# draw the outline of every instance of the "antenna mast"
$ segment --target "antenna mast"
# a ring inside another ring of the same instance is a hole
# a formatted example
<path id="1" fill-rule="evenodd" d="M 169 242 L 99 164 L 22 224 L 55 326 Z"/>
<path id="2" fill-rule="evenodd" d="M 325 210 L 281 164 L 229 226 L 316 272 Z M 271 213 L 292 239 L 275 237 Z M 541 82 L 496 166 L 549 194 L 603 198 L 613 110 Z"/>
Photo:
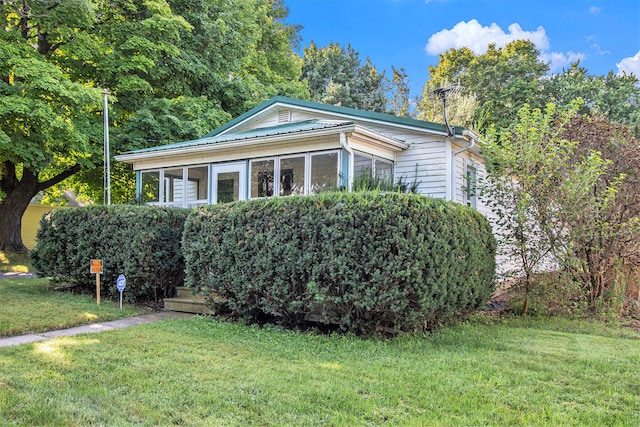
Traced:
<path id="1" fill-rule="evenodd" d="M 461 92 L 463 89 L 462 85 L 457 84 L 435 89 L 433 92 L 434 94 L 440 96 L 443 102 L 444 119 L 447 130 L 447 136 L 454 136 L 455 132 L 455 127 L 449 125 L 447 114 L 447 107 L 446 98 L 448 94 L 453 94 Z"/>

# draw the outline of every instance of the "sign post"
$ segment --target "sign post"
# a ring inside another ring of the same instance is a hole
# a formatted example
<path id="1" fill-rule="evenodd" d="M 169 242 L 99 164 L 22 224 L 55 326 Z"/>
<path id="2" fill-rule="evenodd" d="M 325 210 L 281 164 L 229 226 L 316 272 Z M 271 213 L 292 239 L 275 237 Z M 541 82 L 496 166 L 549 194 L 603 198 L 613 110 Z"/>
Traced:
<path id="1" fill-rule="evenodd" d="M 126 286 L 126 279 L 124 275 L 120 274 L 117 279 L 116 284 L 116 286 L 120 294 L 120 310 L 122 310 L 122 293 Z"/>
<path id="2" fill-rule="evenodd" d="M 90 270 L 90 274 L 96 274 L 96 295 L 97 305 L 100 305 L 100 276 L 103 272 L 103 261 L 100 259 L 91 259 Z"/>

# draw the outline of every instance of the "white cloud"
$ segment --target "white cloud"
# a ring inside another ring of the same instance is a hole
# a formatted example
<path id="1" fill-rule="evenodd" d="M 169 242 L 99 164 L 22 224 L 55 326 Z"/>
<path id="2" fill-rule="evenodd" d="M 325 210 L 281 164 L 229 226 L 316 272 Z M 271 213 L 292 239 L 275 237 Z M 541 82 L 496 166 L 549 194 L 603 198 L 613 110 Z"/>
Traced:
<path id="1" fill-rule="evenodd" d="M 431 36 L 429 39 L 425 49 L 430 55 L 438 55 L 452 48 L 456 48 L 467 47 L 477 54 L 482 54 L 486 52 L 487 48 L 490 43 L 495 43 L 497 47 L 503 47 L 510 42 L 521 39 L 531 40 L 539 50 L 547 50 L 549 46 L 549 42 L 545 32 L 544 28 L 540 27 L 534 32 L 528 31 L 523 31 L 519 24 L 515 23 L 508 27 L 508 34 L 501 27 L 494 23 L 489 26 L 482 26 L 477 20 L 473 19 L 468 22 L 461 21 L 450 30 L 445 29 Z"/>
<path id="2" fill-rule="evenodd" d="M 589 9 L 589 13 L 592 14 L 599 14 L 601 10 L 601 8 L 595 6 L 591 6 Z"/>
<path id="3" fill-rule="evenodd" d="M 599 44 L 597 43 L 595 43 L 590 46 L 597 54 L 601 56 L 606 55 L 611 53 L 611 52 L 607 50 L 603 50 Z"/>
<path id="4" fill-rule="evenodd" d="M 568 67 L 573 63 L 577 61 L 582 61 L 586 58 L 586 54 L 569 51 L 565 53 L 557 52 L 544 52 L 540 54 L 540 59 L 544 62 L 549 64 L 549 68 L 551 72 L 559 72 Z"/>
<path id="5" fill-rule="evenodd" d="M 640 50 L 633 57 L 629 57 L 622 59 L 619 63 L 615 63 L 618 68 L 618 73 L 619 75 L 623 73 L 632 74 L 640 78 Z"/>
<path id="6" fill-rule="evenodd" d="M 550 44 L 544 28 L 540 26 L 534 31 L 524 31 L 518 23 L 510 24 L 507 32 L 493 22 L 490 26 L 482 26 L 475 18 L 467 22 L 462 21 L 458 23 L 450 30 L 446 29 L 440 31 L 429 38 L 425 50 L 431 55 L 435 56 L 445 52 L 450 49 L 455 48 L 467 47 L 477 55 L 485 53 L 489 44 L 494 43 L 498 49 L 515 40 L 530 40 L 541 53 L 541 59 L 550 64 L 550 72 L 558 71 L 576 61 L 584 59 L 586 55 L 582 53 L 570 52 L 563 53 L 557 52 L 549 52 Z"/>

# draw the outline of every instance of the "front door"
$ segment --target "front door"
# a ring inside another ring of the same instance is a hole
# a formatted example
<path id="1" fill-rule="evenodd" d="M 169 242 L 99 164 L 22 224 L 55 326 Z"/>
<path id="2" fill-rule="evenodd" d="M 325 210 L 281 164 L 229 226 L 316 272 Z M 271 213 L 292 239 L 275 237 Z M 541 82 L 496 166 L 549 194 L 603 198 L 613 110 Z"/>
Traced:
<path id="1" fill-rule="evenodd" d="M 231 164 L 213 165 L 213 184 L 212 188 L 213 192 L 213 203 L 226 203 L 234 201 L 246 199 L 246 163 L 229 163 Z"/>

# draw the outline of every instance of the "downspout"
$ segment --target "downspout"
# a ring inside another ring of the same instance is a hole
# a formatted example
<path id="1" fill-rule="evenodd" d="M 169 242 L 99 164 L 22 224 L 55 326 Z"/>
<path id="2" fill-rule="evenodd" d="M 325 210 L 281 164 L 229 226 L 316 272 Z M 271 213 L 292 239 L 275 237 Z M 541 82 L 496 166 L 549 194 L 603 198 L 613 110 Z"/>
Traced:
<path id="1" fill-rule="evenodd" d="M 347 188 L 350 193 L 352 190 L 353 179 L 354 163 L 354 153 L 352 149 L 348 146 L 347 141 L 346 135 L 343 131 L 340 134 L 340 143 L 343 149 L 347 152 L 349 156 L 348 160 L 347 183 Z"/>
<path id="2" fill-rule="evenodd" d="M 457 150 L 452 153 L 451 164 L 451 189 L 450 200 L 455 202 L 456 188 L 456 159 L 457 155 L 470 149 L 475 146 L 475 139 L 471 135 L 469 144 L 465 147 L 461 148 Z"/>

